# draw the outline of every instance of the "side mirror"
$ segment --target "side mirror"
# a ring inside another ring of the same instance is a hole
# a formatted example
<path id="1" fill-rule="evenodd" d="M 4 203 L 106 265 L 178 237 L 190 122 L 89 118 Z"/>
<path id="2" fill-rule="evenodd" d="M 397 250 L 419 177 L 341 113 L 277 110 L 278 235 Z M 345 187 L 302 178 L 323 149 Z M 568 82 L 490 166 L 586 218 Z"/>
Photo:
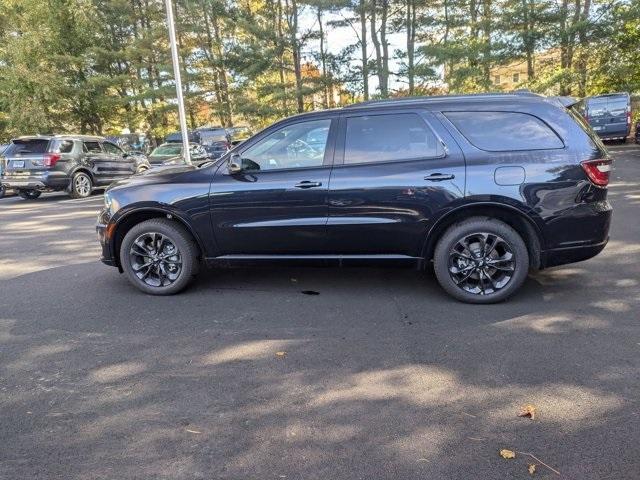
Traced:
<path id="1" fill-rule="evenodd" d="M 230 158 L 228 164 L 228 172 L 231 174 L 236 174 L 242 172 L 243 168 L 242 159 L 240 155 L 238 154 L 233 154 Z"/>

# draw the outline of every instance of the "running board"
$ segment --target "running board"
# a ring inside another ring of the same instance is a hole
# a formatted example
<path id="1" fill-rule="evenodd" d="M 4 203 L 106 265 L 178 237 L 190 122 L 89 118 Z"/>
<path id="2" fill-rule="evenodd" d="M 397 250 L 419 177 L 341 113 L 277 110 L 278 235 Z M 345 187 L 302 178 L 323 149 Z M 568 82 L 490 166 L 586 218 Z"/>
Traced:
<path id="1" fill-rule="evenodd" d="M 406 255 L 390 254 L 358 255 L 350 255 L 346 254 L 340 255 L 331 254 L 323 255 L 265 255 L 243 254 L 235 254 L 233 255 L 225 255 L 217 257 L 211 257 L 206 259 L 207 264 L 214 267 L 235 266 L 245 266 L 255 264 L 285 263 L 296 264 L 328 266 L 355 266 L 376 265 L 380 266 L 391 265 L 399 265 L 412 266 L 420 269 L 424 263 L 424 259 L 420 257 L 414 257 Z"/>

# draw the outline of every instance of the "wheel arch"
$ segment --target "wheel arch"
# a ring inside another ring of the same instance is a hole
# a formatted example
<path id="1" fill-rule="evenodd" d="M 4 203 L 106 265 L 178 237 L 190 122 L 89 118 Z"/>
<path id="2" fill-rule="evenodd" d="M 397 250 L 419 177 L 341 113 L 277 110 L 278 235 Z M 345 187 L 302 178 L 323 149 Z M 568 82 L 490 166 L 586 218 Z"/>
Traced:
<path id="1" fill-rule="evenodd" d="M 427 262 L 432 259 L 438 240 L 451 225 L 468 218 L 481 216 L 493 218 L 504 222 L 516 230 L 524 240 L 529 254 L 531 267 L 538 270 L 541 266 L 541 253 L 544 247 L 544 240 L 539 227 L 529 215 L 515 207 L 503 204 L 490 202 L 481 202 L 461 206 L 449 212 L 442 217 L 430 228 L 423 245 L 422 256 Z"/>
<path id="2" fill-rule="evenodd" d="M 200 258 L 203 259 L 206 251 L 200 238 L 187 220 L 181 215 L 169 209 L 157 206 L 153 207 L 142 207 L 127 212 L 117 219 L 114 229 L 111 241 L 111 249 L 117 267 L 122 270 L 120 263 L 120 250 L 122 242 L 128 231 L 136 225 L 144 221 L 156 218 L 167 218 L 175 221 L 183 227 L 194 239 L 198 247 Z"/>
<path id="3" fill-rule="evenodd" d="M 76 174 L 77 173 L 83 173 L 87 174 L 90 178 L 95 188 L 96 179 L 92 171 L 86 167 L 82 166 L 80 166 L 74 169 L 73 169 L 69 175 L 69 179 L 70 185 L 73 178 Z"/>

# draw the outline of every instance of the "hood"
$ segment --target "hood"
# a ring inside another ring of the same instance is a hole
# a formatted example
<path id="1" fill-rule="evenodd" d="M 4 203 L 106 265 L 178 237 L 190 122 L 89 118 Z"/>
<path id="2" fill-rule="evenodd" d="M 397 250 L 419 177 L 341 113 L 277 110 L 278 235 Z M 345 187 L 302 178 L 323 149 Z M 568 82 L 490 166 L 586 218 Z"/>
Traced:
<path id="1" fill-rule="evenodd" d="M 137 185 L 141 185 L 159 183 L 170 183 L 177 177 L 183 174 L 197 170 L 198 168 L 193 165 L 168 165 L 166 166 L 155 166 L 152 168 L 141 173 L 134 174 L 130 177 L 112 183 L 105 191 Z"/>

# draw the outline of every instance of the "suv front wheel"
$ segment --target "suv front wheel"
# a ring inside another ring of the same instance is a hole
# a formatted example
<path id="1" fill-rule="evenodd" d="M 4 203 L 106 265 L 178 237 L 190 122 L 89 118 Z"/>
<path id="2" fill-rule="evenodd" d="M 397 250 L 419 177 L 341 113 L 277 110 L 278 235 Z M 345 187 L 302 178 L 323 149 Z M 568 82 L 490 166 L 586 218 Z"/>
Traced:
<path id="1" fill-rule="evenodd" d="M 125 235 L 120 248 L 120 259 L 121 265 L 130 282 L 145 293 L 156 295 L 168 295 L 177 293 L 185 288 L 197 271 L 198 249 L 192 237 L 184 228 L 173 221 L 162 219 L 151 219 L 136 225 Z"/>
<path id="2" fill-rule="evenodd" d="M 518 290 L 526 279 L 529 268 L 529 255 L 523 239 L 513 228 L 501 221 L 490 218 L 474 217 L 453 225 L 446 231 L 437 244 L 434 255 L 434 269 L 438 280 L 443 289 L 455 298 L 467 303 L 484 304 L 503 301 Z"/>

